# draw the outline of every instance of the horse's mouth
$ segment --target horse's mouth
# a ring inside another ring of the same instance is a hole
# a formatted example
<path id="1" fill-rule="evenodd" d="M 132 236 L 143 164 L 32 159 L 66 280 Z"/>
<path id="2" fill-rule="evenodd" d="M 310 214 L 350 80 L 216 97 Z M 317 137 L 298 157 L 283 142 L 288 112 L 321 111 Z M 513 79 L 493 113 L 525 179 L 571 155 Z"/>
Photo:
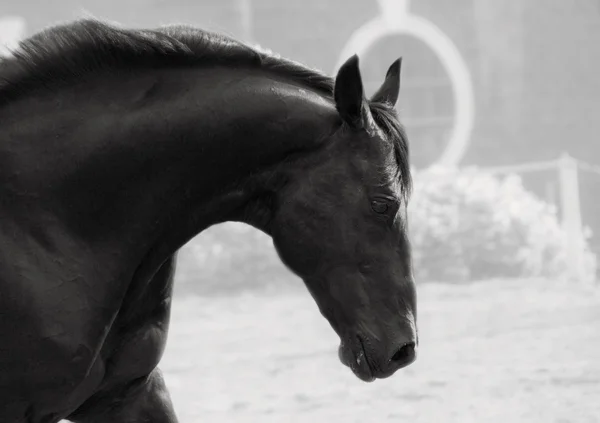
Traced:
<path id="1" fill-rule="evenodd" d="M 341 362 L 352 370 L 355 375 L 364 382 L 373 382 L 375 378 L 372 370 L 366 356 L 364 347 L 361 339 L 357 336 L 353 342 L 342 342 L 338 351 L 338 355 Z"/>

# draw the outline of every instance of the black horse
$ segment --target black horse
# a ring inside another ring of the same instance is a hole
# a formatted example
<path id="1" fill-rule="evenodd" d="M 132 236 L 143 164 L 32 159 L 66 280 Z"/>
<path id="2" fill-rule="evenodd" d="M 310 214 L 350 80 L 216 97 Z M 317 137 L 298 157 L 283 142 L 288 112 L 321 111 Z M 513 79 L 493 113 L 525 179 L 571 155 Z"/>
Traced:
<path id="1" fill-rule="evenodd" d="M 340 338 L 339 358 L 363 381 L 387 377 L 414 361 L 417 342 L 416 300 L 406 223 L 406 207 L 411 185 L 407 139 L 394 111 L 400 84 L 400 59 L 392 64 L 380 89 L 366 100 L 356 55 L 343 64 L 334 80 L 308 68 L 222 36 L 183 26 L 149 30 L 125 30 L 90 19 L 48 29 L 22 42 L 12 56 L 0 62 L 0 422 L 52 423 L 64 418 L 77 422 L 176 422 L 176 418 L 158 366 L 166 343 L 177 249 L 209 226 L 226 221 L 245 222 L 270 235 L 283 262 L 303 280 L 322 312 Z"/>

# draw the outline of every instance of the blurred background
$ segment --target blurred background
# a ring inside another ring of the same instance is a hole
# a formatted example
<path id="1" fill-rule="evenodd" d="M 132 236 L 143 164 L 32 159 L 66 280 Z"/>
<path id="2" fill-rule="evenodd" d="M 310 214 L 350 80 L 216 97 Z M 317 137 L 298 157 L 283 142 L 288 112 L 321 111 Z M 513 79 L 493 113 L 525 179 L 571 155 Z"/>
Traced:
<path id="1" fill-rule="evenodd" d="M 164 24 L 185 23 L 228 34 L 332 74 L 343 60 L 358 52 L 368 95 L 380 84 L 390 63 L 403 55 L 402 87 L 398 110 L 409 135 L 416 187 L 409 207 L 415 271 L 419 286 L 420 355 L 416 363 L 387 380 L 364 385 L 337 361 L 337 339 L 298 278 L 290 274 L 280 263 L 268 237 L 247 226 L 232 223 L 211 227 L 180 251 L 171 334 L 162 366 L 181 422 L 367 422 L 398 421 L 425 422 L 600 422 L 600 298 L 596 260 L 600 250 L 600 141 L 600 3 L 596 0 L 453 0 L 327 0 L 282 1 L 278 0 L 55 0 L 51 2 L 3 0 L 0 5 L 0 44 L 9 47 L 49 25 L 89 15 L 133 27 L 156 27 Z"/>

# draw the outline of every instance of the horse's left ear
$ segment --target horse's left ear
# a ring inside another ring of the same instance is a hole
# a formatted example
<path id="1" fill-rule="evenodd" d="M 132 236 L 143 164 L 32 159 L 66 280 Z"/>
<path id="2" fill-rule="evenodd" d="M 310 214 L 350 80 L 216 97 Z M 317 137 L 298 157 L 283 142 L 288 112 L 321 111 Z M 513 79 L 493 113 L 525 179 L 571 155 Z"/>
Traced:
<path id="1" fill-rule="evenodd" d="M 366 100 L 364 94 L 362 81 L 359 66 L 359 60 L 357 54 L 350 58 L 341 66 L 335 79 L 334 98 L 338 112 L 343 120 L 351 126 L 355 128 L 360 128 L 364 127 L 364 117 L 366 106 Z"/>
<path id="2" fill-rule="evenodd" d="M 401 57 L 393 62 L 387 72 L 385 80 L 381 86 L 371 98 L 371 102 L 388 103 L 393 106 L 395 105 L 399 97 L 400 85 L 400 78 L 402 59 Z"/>

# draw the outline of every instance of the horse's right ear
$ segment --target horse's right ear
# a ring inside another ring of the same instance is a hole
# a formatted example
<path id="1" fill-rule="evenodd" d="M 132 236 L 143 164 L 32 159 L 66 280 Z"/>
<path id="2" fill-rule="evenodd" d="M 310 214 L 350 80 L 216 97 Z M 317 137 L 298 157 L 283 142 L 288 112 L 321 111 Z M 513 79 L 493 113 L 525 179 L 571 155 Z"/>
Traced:
<path id="1" fill-rule="evenodd" d="M 365 105 L 364 91 L 359 68 L 359 60 L 357 55 L 352 55 L 340 68 L 335 79 L 334 98 L 337 110 L 344 121 L 355 128 L 362 128 L 364 124 L 363 118 Z"/>
<path id="2" fill-rule="evenodd" d="M 372 102 L 387 103 L 392 106 L 396 104 L 398 99 L 400 88 L 400 74 L 402 61 L 402 57 L 392 63 L 387 72 L 384 82 L 374 95 L 370 98 Z"/>

